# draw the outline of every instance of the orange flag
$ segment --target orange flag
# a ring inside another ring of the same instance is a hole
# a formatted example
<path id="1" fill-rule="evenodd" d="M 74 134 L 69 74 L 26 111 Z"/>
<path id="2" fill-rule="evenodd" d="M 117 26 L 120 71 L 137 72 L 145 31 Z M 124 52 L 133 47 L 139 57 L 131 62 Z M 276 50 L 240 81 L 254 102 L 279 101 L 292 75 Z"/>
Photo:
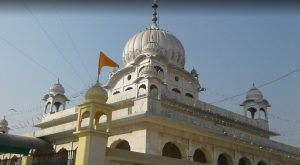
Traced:
<path id="1" fill-rule="evenodd" d="M 101 72 L 101 68 L 104 66 L 117 67 L 118 67 L 120 66 L 108 57 L 101 51 L 100 52 L 99 58 L 98 71 L 98 77 Z"/>

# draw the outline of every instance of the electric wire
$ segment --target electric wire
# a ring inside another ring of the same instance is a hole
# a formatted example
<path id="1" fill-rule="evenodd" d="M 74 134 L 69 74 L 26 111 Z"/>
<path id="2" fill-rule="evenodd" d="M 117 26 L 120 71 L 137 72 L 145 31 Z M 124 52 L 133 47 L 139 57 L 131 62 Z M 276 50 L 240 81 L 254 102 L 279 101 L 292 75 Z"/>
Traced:
<path id="1" fill-rule="evenodd" d="M 74 49 L 74 50 L 79 58 L 82 66 L 87 74 L 92 81 L 92 77 L 86 66 L 82 57 L 78 50 L 76 45 L 66 25 L 63 19 L 62 18 L 62 17 L 57 8 L 57 7 L 54 6 L 56 13 L 61 23 L 63 28 L 67 35 L 69 40 L 71 41 L 71 44 Z"/>
<path id="2" fill-rule="evenodd" d="M 16 50 L 22 55 L 38 66 L 51 75 L 52 77 L 56 78 L 60 77 L 59 76 L 43 65 L 41 64 L 29 55 L 26 52 L 19 48 L 15 45 L 6 39 L 1 36 L 0 35 L 0 39 L 8 45 Z M 63 83 L 67 85 L 67 86 L 73 90 L 77 90 L 70 85 L 70 84 L 63 80 L 62 81 Z"/>
<path id="3" fill-rule="evenodd" d="M 268 113 L 270 117 L 271 116 L 273 118 L 282 122 L 295 123 L 300 123 L 300 120 L 296 120 L 292 119 L 284 118 L 269 111 Z M 229 97 L 224 94 L 222 94 L 219 92 L 215 92 L 214 90 L 214 92 L 210 90 L 209 93 L 207 91 L 206 94 L 208 96 L 219 96 L 225 98 Z M 228 100 L 232 102 L 229 102 L 229 103 L 234 106 L 240 106 L 240 103 L 237 102 L 232 100 Z M 295 71 L 294 69 L 292 72 Z M 263 84 L 264 85 L 267 83 Z M 290 71 L 289 73 L 291 73 Z"/>
<path id="4" fill-rule="evenodd" d="M 299 71 L 300 71 L 300 67 L 298 68 L 297 68 L 279 77 L 267 82 L 262 84 L 258 86 L 255 87 L 257 88 L 261 88 L 267 86 L 283 79 Z M 245 91 L 229 97 L 216 101 L 211 102 L 208 104 L 215 104 L 227 101 L 235 98 L 246 94 L 248 92 L 246 91 Z"/>
<path id="5" fill-rule="evenodd" d="M 70 67 L 72 71 L 78 78 L 84 86 L 88 86 L 87 85 L 75 69 L 75 68 L 63 54 L 62 52 L 57 45 L 50 36 L 48 32 L 46 30 L 42 25 L 38 18 L 35 15 L 28 5 L 27 5 L 25 1 L 24 2 L 26 8 L 34 19 L 38 25 L 41 30 L 43 31 L 47 38 L 57 51 L 59 54 Z"/>
<path id="6" fill-rule="evenodd" d="M 0 35 L 0 39 L 3 41 L 8 45 L 16 50 L 22 55 L 38 66 L 51 75 L 52 77 L 56 78 L 60 77 L 59 76 L 43 65 L 41 64 L 25 52 L 21 49 L 19 48 L 9 41 L 1 36 Z M 70 84 L 63 80 L 62 81 L 63 83 L 67 85 L 67 86 L 73 90 L 77 90 L 70 85 Z"/>

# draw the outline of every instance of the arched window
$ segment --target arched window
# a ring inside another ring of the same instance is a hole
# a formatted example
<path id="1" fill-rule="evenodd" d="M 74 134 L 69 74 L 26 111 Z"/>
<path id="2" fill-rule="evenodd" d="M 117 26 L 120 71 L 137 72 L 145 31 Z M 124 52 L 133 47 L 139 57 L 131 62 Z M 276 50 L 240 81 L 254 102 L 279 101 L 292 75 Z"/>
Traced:
<path id="1" fill-rule="evenodd" d="M 157 97 L 158 93 L 158 88 L 154 85 L 152 84 L 150 87 L 150 96 L 155 97 Z"/>
<path id="2" fill-rule="evenodd" d="M 146 90 L 146 86 L 147 85 L 143 84 L 139 86 L 138 94 L 139 96 L 144 95 L 145 95 L 147 91 Z"/>
<path id="3" fill-rule="evenodd" d="M 193 157 L 194 162 L 196 162 L 207 163 L 207 159 L 204 152 L 200 149 L 196 149 L 198 150 L 195 150 Z"/>
<path id="4" fill-rule="evenodd" d="M 54 102 L 54 105 L 56 109 L 56 112 L 59 112 L 60 108 L 62 104 L 59 102 Z"/>
<path id="5" fill-rule="evenodd" d="M 192 94 L 188 93 L 186 93 L 185 96 L 192 98 L 194 98 Z"/>
<path id="6" fill-rule="evenodd" d="M 217 165 L 233 165 L 233 162 L 229 155 L 228 155 L 225 153 L 221 154 L 220 154 L 217 161 Z"/>
<path id="7" fill-rule="evenodd" d="M 261 108 L 260 109 L 259 114 L 260 112 L 260 117 L 266 120 L 266 113 L 265 109 Z"/>
<path id="8" fill-rule="evenodd" d="M 261 160 L 262 161 L 258 162 L 258 164 L 256 165 L 267 165 L 267 163 Z"/>
<path id="9" fill-rule="evenodd" d="M 251 162 L 248 158 L 244 157 L 243 157 L 239 160 L 239 164 L 237 165 L 251 165 Z"/>
<path id="10" fill-rule="evenodd" d="M 124 140 L 121 140 L 116 146 L 115 148 L 125 150 L 131 151 L 129 150 L 131 149 L 129 144 L 128 141 Z"/>
<path id="11" fill-rule="evenodd" d="M 251 113 L 251 118 L 254 119 L 255 118 L 255 114 L 257 110 L 254 108 L 252 107 L 247 110 Z"/>
<path id="12" fill-rule="evenodd" d="M 139 89 L 143 88 L 141 89 L 146 89 L 146 85 L 144 84 L 142 84 L 139 88 Z"/>
<path id="13" fill-rule="evenodd" d="M 115 95 L 119 93 L 120 93 L 120 91 L 116 91 L 112 93 L 114 94 L 112 95 Z"/>
<path id="14" fill-rule="evenodd" d="M 171 90 L 177 93 L 181 94 L 181 91 L 179 89 L 175 88 L 174 88 Z"/>
<path id="15" fill-rule="evenodd" d="M 128 81 L 131 80 L 131 75 L 128 75 L 127 78 Z"/>
<path id="16" fill-rule="evenodd" d="M 140 73 L 144 68 L 146 66 L 142 66 L 139 70 L 138 72 Z"/>
<path id="17" fill-rule="evenodd" d="M 94 125 L 94 129 L 98 129 L 100 131 L 106 132 L 110 131 L 108 129 L 108 125 L 105 126 L 107 127 L 101 127 L 100 123 L 106 123 L 107 119 L 107 115 L 101 112 L 96 112 L 94 116 L 93 125 L 94 123 L 93 127 Z"/>
<path id="18" fill-rule="evenodd" d="M 124 90 L 127 91 L 133 89 L 132 87 L 129 87 Z"/>
<path id="19" fill-rule="evenodd" d="M 163 72 L 163 69 L 159 66 L 154 66 L 155 70 L 158 72 Z"/>
<path id="20" fill-rule="evenodd" d="M 89 119 L 85 119 L 90 117 L 90 112 L 89 111 L 85 111 L 81 116 L 79 123 L 80 121 L 80 128 L 83 128 L 83 120 L 87 121 Z"/>
<path id="21" fill-rule="evenodd" d="M 170 142 L 169 142 L 165 144 L 162 151 L 162 156 L 164 156 L 174 158 L 181 159 L 182 157 L 181 153 L 178 147 L 174 144 Z"/>
<path id="22" fill-rule="evenodd" d="M 177 76 L 174 77 L 174 78 L 177 83 L 179 81 L 179 77 Z"/>

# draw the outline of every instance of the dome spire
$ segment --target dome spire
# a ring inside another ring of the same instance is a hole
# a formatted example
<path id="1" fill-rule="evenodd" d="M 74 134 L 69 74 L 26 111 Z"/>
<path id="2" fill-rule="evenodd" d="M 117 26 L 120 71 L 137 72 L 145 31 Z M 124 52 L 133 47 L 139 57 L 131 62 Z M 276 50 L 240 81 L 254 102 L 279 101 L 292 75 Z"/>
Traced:
<path id="1" fill-rule="evenodd" d="M 158 25 L 157 21 L 158 23 L 157 12 L 158 5 L 157 4 L 157 0 L 153 0 L 152 8 L 153 10 L 152 22 L 151 29 L 159 29 Z"/>

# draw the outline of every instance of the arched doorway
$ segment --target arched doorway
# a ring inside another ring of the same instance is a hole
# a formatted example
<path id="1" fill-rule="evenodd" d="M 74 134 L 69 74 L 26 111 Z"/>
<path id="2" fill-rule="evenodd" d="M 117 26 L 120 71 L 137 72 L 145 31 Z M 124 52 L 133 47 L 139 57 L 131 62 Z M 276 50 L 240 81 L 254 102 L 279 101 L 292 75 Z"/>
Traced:
<path id="1" fill-rule="evenodd" d="M 201 149 L 196 149 L 198 150 L 195 150 L 193 157 L 193 161 L 196 162 L 207 163 L 208 162 L 205 154 Z"/>
<path id="2" fill-rule="evenodd" d="M 68 151 L 64 148 L 63 148 L 59 150 L 56 155 L 56 159 L 55 164 L 60 165 L 66 165 L 68 161 Z"/>
<path id="3" fill-rule="evenodd" d="M 262 108 L 260 108 L 259 112 L 261 120 L 262 119 L 267 120 L 266 114 L 266 110 Z"/>
<path id="4" fill-rule="evenodd" d="M 146 95 L 147 91 L 146 89 L 146 85 L 144 84 L 143 84 L 139 86 L 138 93 L 139 96 L 144 95 Z"/>
<path id="5" fill-rule="evenodd" d="M 239 160 L 239 164 L 237 165 L 251 165 L 251 162 L 248 158 L 244 157 L 243 157 Z"/>
<path id="6" fill-rule="evenodd" d="M 158 94 L 158 90 L 157 86 L 156 86 L 152 84 L 150 87 L 150 96 L 156 98 L 157 98 Z"/>
<path id="7" fill-rule="evenodd" d="M 255 113 L 258 111 L 254 108 L 252 107 L 247 110 L 249 111 L 251 115 L 251 119 L 255 119 Z"/>
<path id="8" fill-rule="evenodd" d="M 261 160 L 261 161 L 258 162 L 257 165 L 267 165 L 267 163 Z"/>
<path id="9" fill-rule="evenodd" d="M 169 142 L 165 144 L 162 151 L 162 156 L 164 156 L 174 158 L 181 159 L 182 157 L 181 153 L 178 147 L 174 144 L 170 142 Z"/>
<path id="10" fill-rule="evenodd" d="M 130 151 L 131 149 L 129 144 L 128 141 L 124 140 L 122 140 L 114 147 L 118 149 L 126 150 Z"/>
<path id="11" fill-rule="evenodd" d="M 220 154 L 217 161 L 217 165 L 233 165 L 233 162 L 231 158 L 228 154 L 224 153 L 222 154 Z"/>

